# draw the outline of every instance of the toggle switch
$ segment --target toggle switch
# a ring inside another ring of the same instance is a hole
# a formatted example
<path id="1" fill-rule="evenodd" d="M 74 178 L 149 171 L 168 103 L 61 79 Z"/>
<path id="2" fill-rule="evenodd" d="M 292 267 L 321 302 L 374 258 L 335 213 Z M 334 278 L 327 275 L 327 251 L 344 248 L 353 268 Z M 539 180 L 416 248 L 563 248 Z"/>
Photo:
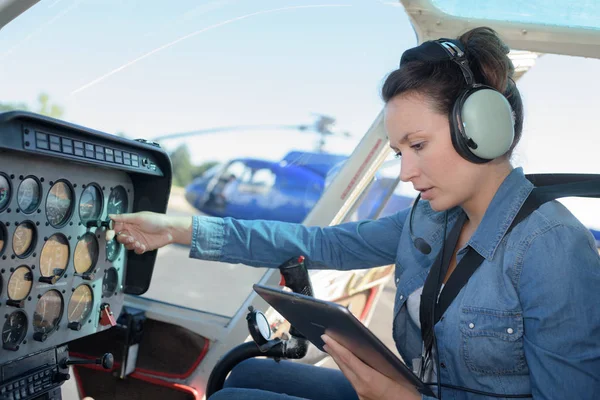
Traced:
<path id="1" fill-rule="evenodd" d="M 110 305 L 106 303 L 105 303 L 101 305 L 100 310 L 100 325 L 104 326 L 108 326 L 110 325 L 111 327 L 116 325 L 116 321 L 110 309 Z"/>

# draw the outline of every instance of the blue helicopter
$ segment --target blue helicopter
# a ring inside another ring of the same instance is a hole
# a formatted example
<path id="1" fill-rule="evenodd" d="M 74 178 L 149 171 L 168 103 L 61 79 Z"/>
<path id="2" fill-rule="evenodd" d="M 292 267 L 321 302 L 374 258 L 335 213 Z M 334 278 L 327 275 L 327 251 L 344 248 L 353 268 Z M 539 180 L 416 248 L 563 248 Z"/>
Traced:
<path id="1" fill-rule="evenodd" d="M 197 178 L 185 188 L 185 197 L 192 206 L 205 214 L 222 217 L 228 216 L 240 219 L 265 219 L 300 223 L 319 199 L 329 182 L 346 160 L 347 156 L 317 152 L 292 151 L 276 162 L 253 158 L 238 158 L 213 167 Z M 392 185 L 397 184 L 396 180 L 388 177 L 376 177 L 356 212 L 355 218 L 371 218 L 375 216 Z M 393 194 L 380 212 L 380 216 L 389 214 L 411 205 L 415 198 Z"/>

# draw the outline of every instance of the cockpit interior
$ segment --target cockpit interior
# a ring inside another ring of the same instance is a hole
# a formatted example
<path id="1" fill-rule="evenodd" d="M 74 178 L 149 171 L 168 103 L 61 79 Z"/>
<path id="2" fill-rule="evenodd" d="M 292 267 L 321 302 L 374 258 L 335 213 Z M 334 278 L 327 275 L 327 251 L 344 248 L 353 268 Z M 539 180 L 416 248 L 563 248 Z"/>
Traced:
<path id="1" fill-rule="evenodd" d="M 171 166 L 168 156 L 156 144 L 124 139 L 26 112 L 9 112 L 0 116 L 0 304 L 2 316 L 2 350 L 0 354 L 1 376 L 0 399 L 60 398 L 60 385 L 69 378 L 69 366 L 77 362 L 91 364 L 107 370 L 125 361 L 123 353 L 114 351 L 115 343 L 134 340 L 136 312 L 123 310 L 125 293 L 138 294 L 148 290 L 156 251 L 141 255 L 126 251 L 116 240 L 106 241 L 104 232 L 110 227 L 108 216 L 142 209 L 165 212 L 171 183 Z M 122 335 L 121 340 L 98 335 L 117 325 L 123 328 L 113 330 L 110 335 Z M 69 354 L 67 343 L 74 353 L 80 352 L 77 361 Z M 78 379 L 85 385 L 86 377 L 84 372 Z"/>

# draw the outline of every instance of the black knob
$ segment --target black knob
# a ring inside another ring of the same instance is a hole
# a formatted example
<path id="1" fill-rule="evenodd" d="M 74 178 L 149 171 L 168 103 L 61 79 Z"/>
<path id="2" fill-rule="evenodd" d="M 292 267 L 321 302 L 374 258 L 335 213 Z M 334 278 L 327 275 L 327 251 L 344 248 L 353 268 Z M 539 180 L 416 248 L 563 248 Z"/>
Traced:
<path id="1" fill-rule="evenodd" d="M 100 225 L 100 221 L 92 220 L 86 222 L 86 227 L 90 228 L 91 227 L 98 227 Z"/>
<path id="2" fill-rule="evenodd" d="M 75 321 L 68 323 L 68 328 L 75 331 L 80 331 L 82 327 L 82 324 L 79 322 Z"/>
<path id="3" fill-rule="evenodd" d="M 33 335 L 33 339 L 40 342 L 44 342 L 47 338 L 49 336 L 45 333 L 41 332 L 35 332 Z"/>
<path id="4" fill-rule="evenodd" d="M 50 276 L 46 277 L 42 276 L 39 278 L 39 282 L 51 284 L 54 284 L 56 281 L 56 276 Z"/>
<path id="5" fill-rule="evenodd" d="M 103 368 L 108 369 L 112 369 L 112 368 L 114 364 L 114 358 L 112 354 L 110 353 L 106 353 L 102 356 L 100 365 L 101 364 Z"/>
<path id="6" fill-rule="evenodd" d="M 13 307 L 22 308 L 24 305 L 24 300 L 15 300 L 9 299 L 6 301 L 6 305 L 9 306 Z"/>
<path id="7" fill-rule="evenodd" d="M 58 372 L 54 374 L 53 379 L 54 382 L 57 383 L 63 382 L 69 379 L 70 379 L 70 374 L 66 373 Z"/>
<path id="8" fill-rule="evenodd" d="M 92 273 L 86 273 L 82 275 L 81 274 L 82 279 L 86 280 L 90 281 L 88 280 L 93 280 L 95 277 L 96 276 Z"/>

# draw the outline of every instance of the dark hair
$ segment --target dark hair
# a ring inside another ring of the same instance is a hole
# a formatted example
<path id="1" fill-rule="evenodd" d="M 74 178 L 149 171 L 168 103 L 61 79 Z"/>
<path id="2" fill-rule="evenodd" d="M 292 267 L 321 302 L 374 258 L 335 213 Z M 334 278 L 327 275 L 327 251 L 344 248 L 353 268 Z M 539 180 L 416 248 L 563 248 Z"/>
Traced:
<path id="1" fill-rule="evenodd" d="M 507 55 L 510 49 L 498 36 L 493 29 L 486 27 L 478 27 L 463 34 L 457 39 L 462 43 L 469 66 L 474 75 L 475 83 L 485 84 L 494 88 L 505 95 L 513 111 L 515 136 L 511 147 L 507 154 L 509 159 L 522 134 L 523 122 L 523 106 L 520 94 L 512 77 L 514 73 L 513 63 Z M 382 88 L 382 97 L 386 104 L 394 97 L 407 92 L 419 93 L 427 97 L 432 103 L 435 110 L 449 116 L 453 105 L 459 94 L 465 87 L 466 83 L 459 66 L 452 61 L 429 62 L 419 61 L 410 61 L 388 75 Z"/>

